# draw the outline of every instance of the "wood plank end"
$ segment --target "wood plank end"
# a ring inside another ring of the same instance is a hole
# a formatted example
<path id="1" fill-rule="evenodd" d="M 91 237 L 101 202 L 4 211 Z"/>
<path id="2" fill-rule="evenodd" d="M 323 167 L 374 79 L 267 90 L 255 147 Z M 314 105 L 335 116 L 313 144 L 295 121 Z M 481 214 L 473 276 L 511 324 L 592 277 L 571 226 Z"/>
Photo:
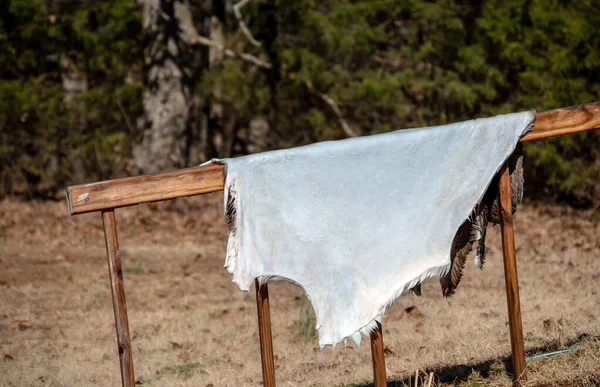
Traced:
<path id="1" fill-rule="evenodd" d="M 71 187 L 67 187 L 66 190 L 66 195 L 68 210 L 70 215 L 74 215 L 71 197 Z"/>

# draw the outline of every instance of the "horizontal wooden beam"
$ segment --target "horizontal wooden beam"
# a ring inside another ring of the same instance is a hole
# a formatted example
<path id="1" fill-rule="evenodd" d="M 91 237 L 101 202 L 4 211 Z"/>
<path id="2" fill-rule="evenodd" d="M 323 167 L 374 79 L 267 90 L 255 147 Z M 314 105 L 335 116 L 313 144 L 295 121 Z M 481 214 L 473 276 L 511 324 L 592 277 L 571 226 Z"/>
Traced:
<path id="1" fill-rule="evenodd" d="M 145 203 L 196 195 L 219 191 L 223 190 L 224 172 L 224 165 L 211 165 L 182 169 L 168 172 L 120 179 L 68 187 L 67 192 L 68 207 L 71 215 L 111 209 Z M 522 137 L 520 141 L 526 141 L 591 130 L 600 128 L 600 101 L 588 104 L 558 109 L 538 113 L 532 129 Z"/>
<path id="2" fill-rule="evenodd" d="M 538 113 L 532 129 L 521 138 L 521 142 L 580 132 L 592 130 L 600 128 L 600 101 L 587 104 L 579 105 L 551 110 Z"/>
<path id="3" fill-rule="evenodd" d="M 143 203 L 159 201 L 214 192 L 223 190 L 224 174 L 224 165 L 209 165 L 182 169 L 161 173 L 138 176 L 68 187 L 67 192 L 68 207 L 71 215 L 135 205 Z"/>

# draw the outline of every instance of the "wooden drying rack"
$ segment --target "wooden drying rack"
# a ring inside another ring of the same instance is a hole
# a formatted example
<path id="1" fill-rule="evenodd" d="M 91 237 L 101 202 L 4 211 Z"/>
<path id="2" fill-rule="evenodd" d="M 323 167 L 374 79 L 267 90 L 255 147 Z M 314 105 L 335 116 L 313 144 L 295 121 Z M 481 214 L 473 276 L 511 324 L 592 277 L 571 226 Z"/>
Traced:
<path id="1" fill-rule="evenodd" d="M 224 167 L 220 165 L 209 165 L 153 174 L 67 187 L 68 208 L 71 215 L 101 211 L 106 244 L 122 380 L 123 387 L 135 387 L 135 382 L 130 337 L 114 210 L 121 207 L 222 191 L 224 187 Z M 510 188 L 510 177 L 506 163 L 500 170 L 499 195 L 504 265 L 515 385 L 524 377 L 525 365 L 524 348 L 519 296 Z M 600 101 L 588 104 L 558 109 L 538 113 L 532 129 L 520 138 L 522 142 L 600 128 Z M 261 285 L 255 281 L 263 378 L 265 387 L 275 387 L 275 377 L 267 284 Z M 377 329 L 370 335 L 375 387 L 387 386 L 381 324 L 377 324 Z"/>

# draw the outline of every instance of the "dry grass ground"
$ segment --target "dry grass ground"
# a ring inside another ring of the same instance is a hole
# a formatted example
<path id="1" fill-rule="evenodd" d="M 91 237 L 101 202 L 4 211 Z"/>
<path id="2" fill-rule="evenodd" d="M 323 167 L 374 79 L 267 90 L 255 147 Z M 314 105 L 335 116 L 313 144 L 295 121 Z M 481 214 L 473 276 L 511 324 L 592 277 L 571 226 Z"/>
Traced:
<path id="1" fill-rule="evenodd" d="M 137 378 L 145 386 L 255 386 L 262 385 L 254 294 L 238 291 L 223 268 L 226 234 L 221 215 L 221 195 L 190 198 L 191 211 L 184 215 L 143 206 L 116 210 Z M 100 214 L 68 217 L 65 203 L 45 202 L 22 202 L 6 200 L 0 203 L 0 386 L 116 386 L 120 384 L 109 286 Z M 524 330 L 528 354 L 570 346 L 577 349 L 569 353 L 528 361 L 529 377 L 526 385 L 600 385 L 600 222 L 596 214 L 552 206 L 537 206 L 524 205 L 515 218 Z M 443 299 L 436 279 L 424 283 L 422 298 L 404 294 L 388 311 L 383 325 L 390 385 L 413 385 L 417 370 L 420 384 L 429 382 L 425 376 L 434 373 L 433 386 L 457 385 L 472 386 L 489 385 L 510 386 L 510 377 L 505 366 L 510 350 L 498 229 L 490 231 L 490 252 L 484 272 L 470 263 L 455 297 Z M 312 316 L 301 290 L 287 282 L 270 285 L 277 381 L 279 386 L 367 386 L 372 379 L 369 345 L 320 350 L 310 327 Z"/>

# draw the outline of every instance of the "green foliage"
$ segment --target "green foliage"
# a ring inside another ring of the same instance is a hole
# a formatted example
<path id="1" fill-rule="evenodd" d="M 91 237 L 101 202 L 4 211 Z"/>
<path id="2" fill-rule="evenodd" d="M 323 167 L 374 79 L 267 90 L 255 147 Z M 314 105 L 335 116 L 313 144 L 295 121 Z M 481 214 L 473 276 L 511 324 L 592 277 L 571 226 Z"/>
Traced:
<path id="1" fill-rule="evenodd" d="M 308 340 L 315 338 L 317 334 L 315 327 L 316 323 L 316 317 L 312 306 L 309 300 L 305 294 L 303 294 L 298 298 L 299 302 L 300 310 L 298 322 L 299 330 L 300 335 L 303 339 Z"/>
<path id="2" fill-rule="evenodd" d="M 429 2 L 413 0 L 409 1 L 302 0 L 280 1 L 269 12 L 276 14 L 277 28 L 270 25 L 261 4 L 250 3 L 245 11 L 255 36 L 263 41 L 263 52 L 275 66 L 266 80 L 263 73 L 246 74 L 244 86 L 233 83 L 227 93 L 230 100 L 244 100 L 248 88 L 263 87 L 268 79 L 277 79 L 276 87 L 270 89 L 273 102 L 262 113 L 272 116 L 276 127 L 276 145 L 285 146 L 344 137 L 338 116 L 319 94 L 325 94 L 336 102 L 344 118 L 359 134 L 369 134 L 409 127 L 442 124 L 479 117 L 532 109 L 543 110 L 600 100 L 600 37 L 595 30 L 600 23 L 600 5 L 592 0 L 576 1 L 553 0 L 467 1 L 443 0 Z M 599 157 L 600 133 L 586 133 L 530 144 L 526 147 L 530 162 L 528 195 L 553 194 L 591 204 L 599 192 Z M 260 55 L 261 51 L 247 43 L 243 50 Z M 215 69 L 215 77 L 227 77 L 226 72 Z M 256 105 L 250 105 L 251 112 L 256 112 Z"/>
<path id="3" fill-rule="evenodd" d="M 594 25 L 600 22 L 600 5 L 591 1 L 566 2 L 562 1 L 534 1 L 524 4 L 514 1 L 499 9 L 500 2 L 491 2 L 485 10 L 492 16 L 480 23 L 487 36 L 496 44 L 495 60 L 504 62 L 513 78 L 506 84 L 512 87 L 512 102 L 506 106 L 513 110 L 520 108 L 533 107 L 541 110 L 597 100 L 600 93 L 600 57 L 597 52 L 600 42 L 600 38 L 595 32 Z M 600 164 L 599 159 L 600 135 L 596 132 L 563 136 L 552 140 L 530 144 L 526 148 L 532 167 L 529 182 L 529 194 L 551 193 L 578 203 L 598 205 Z M 501 46 L 496 42 L 509 41 Z"/>
<path id="4" fill-rule="evenodd" d="M 600 36 L 595 32 L 600 24 L 600 6 L 595 0 L 465 0 L 422 1 L 418 0 L 275 0 L 271 2 L 250 1 L 243 9 L 244 19 L 262 46 L 253 46 L 233 21 L 222 27 L 229 48 L 268 60 L 273 67 L 269 71 L 237 58 L 226 58 L 205 72 L 196 90 L 205 98 L 225 108 L 226 120 L 245 125 L 257 116 L 266 117 L 271 128 L 267 142 L 271 147 L 286 147 L 346 137 L 332 101 L 355 132 L 365 135 L 403 128 L 448 123 L 468 119 L 530 109 L 541 110 L 600 100 Z M 135 121 L 141 113 L 143 47 L 140 11 L 133 0 L 93 2 L 49 2 L 41 0 L 11 0 L 0 2 L 0 173 L 23 177 L 33 192 L 46 185 L 54 188 L 81 178 L 79 171 L 93 172 L 87 179 L 101 179 L 119 176 L 129 156 L 131 143 L 137 136 Z M 585 133 L 528 144 L 528 195 L 549 194 L 586 204 L 597 202 L 600 184 L 600 133 Z M 72 98 L 65 98 L 64 75 L 85 76 L 87 88 Z"/>
<path id="5" fill-rule="evenodd" d="M 232 109 L 231 113 L 237 115 L 255 115 L 259 112 L 268 109 L 269 99 L 269 92 L 267 87 L 259 82 L 252 84 L 246 81 L 249 69 L 242 63 L 236 60 L 227 60 L 217 69 L 213 69 L 206 72 L 203 77 L 202 82 L 198 90 L 205 97 L 216 100 Z M 254 69 L 250 69 L 251 76 L 264 82 L 264 75 Z"/>
<path id="6" fill-rule="evenodd" d="M 87 3 L 83 6 L 76 2 L 47 2 L 40 0 L 11 0 L 0 3 L 0 174 L 4 177 L 3 188 L 8 192 L 13 185 L 24 186 L 32 193 L 52 193 L 77 179 L 88 177 L 105 179 L 119 174 L 128 153 L 128 142 L 135 133 L 135 120 L 140 113 L 142 82 L 131 77 L 132 70 L 141 69 L 141 25 L 139 13 L 134 2 L 123 0 Z M 64 84 L 66 77 L 74 78 L 84 87 L 68 96 Z"/>
<path id="7" fill-rule="evenodd" d="M 185 363 L 185 364 L 170 366 L 166 366 L 160 369 L 155 371 L 155 374 L 158 379 L 165 376 L 176 375 L 185 379 L 190 379 L 195 369 L 200 368 L 200 363 Z M 148 379 L 143 382 L 143 384 L 150 384 L 153 380 Z"/>

